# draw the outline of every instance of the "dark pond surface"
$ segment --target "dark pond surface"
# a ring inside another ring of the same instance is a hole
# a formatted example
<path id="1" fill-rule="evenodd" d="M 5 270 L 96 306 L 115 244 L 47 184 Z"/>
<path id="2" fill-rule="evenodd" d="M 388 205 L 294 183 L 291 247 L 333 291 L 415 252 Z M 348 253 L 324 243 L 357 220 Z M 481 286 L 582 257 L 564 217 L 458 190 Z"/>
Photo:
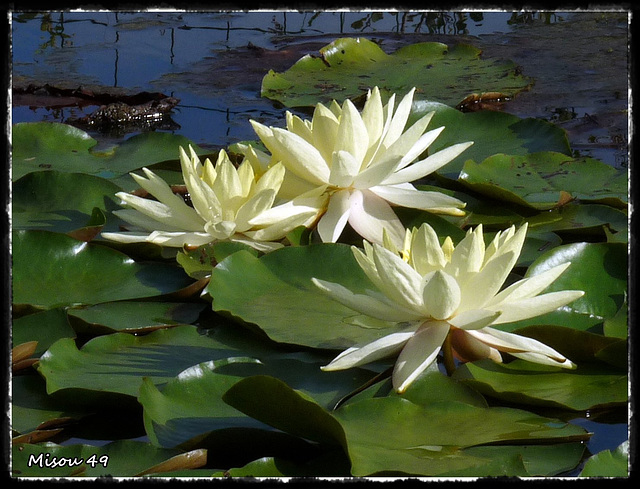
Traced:
<path id="1" fill-rule="evenodd" d="M 483 49 L 482 57 L 509 59 L 520 65 L 524 75 L 534 79 L 534 86 L 506 104 L 503 110 L 522 117 L 534 117 L 556 122 L 568 131 L 573 148 L 583 155 L 595 157 L 620 168 L 627 166 L 628 117 L 627 12 L 511 13 L 507 12 L 385 13 L 348 12 L 115 12 L 13 13 L 13 86 L 21 88 L 46 84 L 59 88 L 76 88 L 132 94 L 143 91 L 158 92 L 180 99 L 171 119 L 176 125 L 158 129 L 182 134 L 203 146 L 225 147 L 237 141 L 256 138 L 247 119 L 256 118 L 267 123 L 282 124 L 283 109 L 260 97 L 261 80 L 270 68 L 281 73 L 306 54 L 312 54 L 338 37 L 365 37 L 378 43 L 388 54 L 410 43 L 436 41 L 447 44 L 468 43 Z M 54 106 L 61 101 L 14 94 L 12 116 L 14 122 L 46 120 L 64 122 L 84 116 L 98 107 Z M 134 132 L 109 134 L 90 133 L 103 144 L 118 141 Z"/>
<path id="2" fill-rule="evenodd" d="M 157 92 L 180 99 L 171 117 L 175 126 L 154 129 L 183 135 L 204 147 L 225 147 L 235 142 L 256 138 L 247 119 L 256 118 L 268 124 L 281 125 L 285 109 L 260 96 L 261 80 L 268 70 L 284 71 L 305 54 L 313 53 L 338 37 L 368 37 L 390 54 L 401 46 L 418 42 L 468 43 L 483 49 L 483 57 L 511 59 L 522 67 L 523 74 L 535 79 L 534 86 L 503 106 L 505 111 L 523 117 L 535 117 L 554 122 L 566 128 L 574 151 L 594 157 L 622 169 L 628 166 L 628 13 L 620 12 L 511 13 L 507 12 L 449 13 L 283 12 L 88 12 L 14 13 L 12 19 L 13 89 L 47 85 L 55 87 L 132 94 L 144 91 Z M 36 94 L 22 95 L 13 93 L 12 122 L 39 121 L 69 122 L 95 110 L 96 106 L 67 105 Z M 591 453 L 614 448 L 628 438 L 626 418 L 582 415 L 571 421 L 595 433 L 587 445 Z M 103 146 L 118 144 L 141 129 L 108 134 L 88 131 Z"/>

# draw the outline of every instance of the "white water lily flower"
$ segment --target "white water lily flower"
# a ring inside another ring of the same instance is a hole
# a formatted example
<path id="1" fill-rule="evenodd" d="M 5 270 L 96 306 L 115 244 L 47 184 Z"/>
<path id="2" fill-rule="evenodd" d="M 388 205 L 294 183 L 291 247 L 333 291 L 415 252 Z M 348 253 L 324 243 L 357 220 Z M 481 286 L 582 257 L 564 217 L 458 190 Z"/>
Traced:
<path id="1" fill-rule="evenodd" d="M 150 242 L 169 247 L 197 246 L 216 241 L 233 241 L 247 244 L 261 251 L 269 251 L 284 246 L 278 242 L 293 228 L 306 223 L 312 212 L 291 213 L 278 222 L 267 226 L 251 224 L 251 220 L 271 208 L 284 178 L 285 169 L 282 164 L 274 165 L 264 173 L 256 175 L 250 161 L 242 161 L 237 170 L 224 150 L 220 150 L 215 167 L 208 158 L 203 165 L 194 150 L 190 146 L 190 156 L 180 147 L 180 156 L 183 178 L 193 206 L 187 205 L 182 197 L 175 195 L 167 183 L 147 168 L 143 168 L 146 177 L 130 174 L 142 188 L 155 197 L 157 201 L 122 192 L 116 194 L 128 208 L 113 212 L 134 227 L 130 232 L 101 234 L 108 239 L 121 242 Z"/>
<path id="2" fill-rule="evenodd" d="M 425 223 L 419 229 L 407 230 L 401 258 L 389 241 L 385 247 L 364 242 L 364 252 L 352 246 L 354 255 L 362 269 L 379 290 L 355 294 L 339 284 L 313 279 L 314 283 L 338 302 L 364 314 L 386 321 L 404 323 L 403 328 L 368 344 L 347 349 L 326 366 L 323 370 L 339 370 L 353 367 L 399 353 L 392 376 L 395 391 L 403 392 L 435 359 L 449 334 L 453 352 L 460 360 L 467 361 L 486 358 L 501 362 L 501 351 L 532 362 L 574 369 L 574 364 L 558 352 L 536 340 L 497 329 L 490 326 L 536 317 L 563 306 L 582 296 L 585 292 L 576 290 L 540 293 L 571 264 L 566 262 L 537 275 L 522 279 L 500 291 L 521 252 L 527 228 L 526 224 L 516 230 L 514 226 L 498 234 L 486 248 L 481 225 L 469 231 L 456 247 L 448 236 L 441 247 L 434 229 Z"/>
<path id="3" fill-rule="evenodd" d="M 250 147 L 241 146 L 241 151 L 257 165 L 265 167 L 272 162 L 282 162 L 287 170 L 284 182 L 279 195 L 288 200 L 305 194 L 307 204 L 316 206 L 318 216 L 317 231 L 323 242 L 336 242 L 348 222 L 357 233 L 371 242 L 382 243 L 383 228 L 399 247 L 404 237 L 404 228 L 390 205 L 414 208 L 442 214 L 463 215 L 464 202 L 439 192 L 417 190 L 411 183 L 437 170 L 456 157 L 473 143 L 469 142 L 452 145 L 421 160 L 414 161 L 426 150 L 442 131 L 442 127 L 425 132 L 434 113 L 429 113 L 405 130 L 411 107 L 415 88 L 405 96 L 394 111 L 395 94 L 391 96 L 387 105 L 383 106 L 378 87 L 370 91 L 361 114 L 348 98 L 341 106 L 335 101 L 328 107 L 318 103 L 311 120 L 304 120 L 287 112 L 287 129 L 268 127 L 251 120 L 255 131 L 272 156 Z M 276 206 L 252 222 L 272 225 L 289 211 L 288 207 Z"/>

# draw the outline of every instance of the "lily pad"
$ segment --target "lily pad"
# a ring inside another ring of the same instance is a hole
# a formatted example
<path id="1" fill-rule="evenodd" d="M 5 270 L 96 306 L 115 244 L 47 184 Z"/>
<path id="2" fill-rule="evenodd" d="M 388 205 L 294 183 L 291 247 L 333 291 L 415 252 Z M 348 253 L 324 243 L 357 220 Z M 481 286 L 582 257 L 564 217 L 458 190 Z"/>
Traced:
<path id="1" fill-rule="evenodd" d="M 472 190 L 494 199 L 509 202 L 539 210 L 546 210 L 554 208 L 573 199 L 579 199 L 586 202 L 606 203 L 621 207 L 626 207 L 628 190 L 628 175 L 598 160 L 591 158 L 572 158 L 562 154 L 545 151 L 522 156 L 502 154 L 492 156 L 479 163 L 467 159 L 459 179 Z"/>
<path id="2" fill-rule="evenodd" d="M 134 333 L 147 333 L 155 329 L 182 324 L 192 324 L 197 320 L 200 313 L 206 306 L 205 304 L 193 303 L 155 302 L 132 301 L 130 302 L 116 302 L 104 303 L 82 308 L 74 308 L 68 310 L 69 317 L 76 330 L 96 335 L 118 331 Z"/>
<path id="3" fill-rule="evenodd" d="M 68 173 L 56 171 L 40 171 L 27 174 L 13 184 L 12 219 L 13 229 L 43 229 L 51 231 L 67 233 L 90 225 L 94 226 L 99 225 L 101 230 L 106 222 L 95 221 L 96 209 L 105 211 L 108 222 L 113 223 L 112 230 L 117 230 L 117 221 L 111 213 L 112 210 L 120 208 L 118 204 L 119 200 L 114 194 L 122 189 L 110 181 L 91 175 L 80 173 Z M 104 220 L 105 214 L 100 214 Z"/>
<path id="4" fill-rule="evenodd" d="M 118 146 L 102 152 L 92 151 L 97 142 L 85 132 L 72 126 L 58 123 L 37 122 L 15 124 L 12 129 L 13 152 L 12 157 L 12 179 L 16 180 L 30 172 L 46 170 L 55 170 L 60 172 L 83 173 L 108 178 L 112 178 L 124 175 L 131 171 L 163 161 L 177 159 L 179 155 L 179 147 L 191 145 L 199 153 L 203 152 L 198 146 L 183 136 L 158 132 L 148 132 L 131 137 Z"/>
<path id="5" fill-rule="evenodd" d="M 626 299 L 627 286 L 628 260 L 627 246 L 620 243 L 575 243 L 557 247 L 543 255 L 531 265 L 527 272 L 526 277 L 537 275 L 558 264 L 570 261 L 571 266 L 545 290 L 549 292 L 563 290 L 585 290 L 585 295 L 571 303 L 568 307 L 580 313 L 593 315 L 603 318 L 613 318 Z"/>
<path id="6" fill-rule="evenodd" d="M 591 457 L 586 461 L 583 469 L 580 474 L 580 477 L 629 477 L 629 442 L 626 441 L 614 450 L 605 450 Z"/>
<path id="7" fill-rule="evenodd" d="M 435 42 L 418 43 L 400 48 L 392 54 L 387 54 L 375 43 L 365 38 L 339 38 L 319 50 L 319 55 L 305 55 L 284 73 L 268 72 L 263 79 L 261 95 L 281 103 L 287 107 L 313 106 L 318 102 L 329 102 L 333 99 L 354 98 L 366 93 L 367 88 L 378 86 L 386 93 L 392 92 L 405 93 L 415 86 L 420 97 L 455 106 L 472 93 L 491 91 L 500 92 L 506 97 L 514 95 L 530 86 L 531 80 L 519 74 L 513 61 L 482 59 L 480 50 L 470 45 L 460 44 L 450 46 Z"/>
<path id="8" fill-rule="evenodd" d="M 579 364 L 576 370 L 570 371 L 519 360 L 506 364 L 496 364 L 488 359 L 476 362 L 464 364 L 455 371 L 454 378 L 471 386 L 485 395 L 515 403 L 520 403 L 531 406 L 536 405 L 581 411 L 591 409 L 626 405 L 628 398 L 628 379 L 626 373 L 616 369 L 585 363 Z"/>
<path id="9" fill-rule="evenodd" d="M 282 248 L 258 258 L 244 251 L 238 252 L 228 257 L 213 270 L 207 291 L 213 299 L 213 310 L 224 311 L 241 318 L 245 322 L 256 325 L 274 341 L 318 348 L 344 349 L 360 341 L 370 341 L 380 336 L 379 328 L 386 325 L 378 321 L 369 324 L 367 319 L 323 294 L 311 281 L 313 277 L 338 283 L 356 292 L 361 292 L 373 286 L 356 261 L 348 245 L 327 244 Z M 359 325 L 354 324 L 356 319 L 360 320 Z"/>
<path id="10" fill-rule="evenodd" d="M 93 304 L 118 300 L 157 296 L 177 291 L 190 285 L 192 281 L 179 267 L 165 263 L 137 263 L 126 255 L 107 247 L 79 241 L 65 235 L 46 231 L 13 231 L 13 304 L 28 304 L 45 309 L 68 305 Z"/>
<path id="11" fill-rule="evenodd" d="M 466 161 L 471 160 L 479 162 L 499 153 L 511 155 L 524 155 L 546 151 L 571 155 L 571 149 L 566 132 L 558 126 L 549 122 L 534 118 L 521 118 L 505 112 L 487 111 L 464 113 L 444 104 L 431 101 L 417 100 L 414 104 L 408 124 L 411 124 L 429 112 L 435 112 L 429 127 L 434 128 L 444 126 L 444 129 L 429 148 L 429 152 L 435 152 L 457 143 L 473 140 L 474 144 L 453 160 L 438 170 L 436 174 L 442 177 L 456 180 Z"/>
<path id="12" fill-rule="evenodd" d="M 26 316 L 13 319 L 11 332 L 13 344 L 18 344 L 30 341 L 37 341 L 37 346 L 34 355 L 39 356 L 46 351 L 49 346 L 59 339 L 64 337 L 75 338 L 76 334 L 67 319 L 67 312 L 62 308 L 57 308 L 34 313 Z"/>

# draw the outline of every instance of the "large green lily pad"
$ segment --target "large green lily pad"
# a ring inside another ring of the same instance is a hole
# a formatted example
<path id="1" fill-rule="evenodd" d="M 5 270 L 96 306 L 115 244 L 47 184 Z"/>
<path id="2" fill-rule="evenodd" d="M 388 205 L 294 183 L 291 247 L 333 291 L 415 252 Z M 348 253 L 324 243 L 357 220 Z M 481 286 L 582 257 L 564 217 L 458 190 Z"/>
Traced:
<path id="1" fill-rule="evenodd" d="M 497 154 L 479 163 L 469 160 L 465 162 L 459 179 L 472 190 L 483 194 L 488 197 L 540 210 L 551 209 L 571 199 L 578 199 L 582 201 L 612 204 L 618 207 L 625 207 L 627 203 L 628 187 L 628 174 L 598 160 L 591 158 L 572 158 L 563 154 L 545 151 L 522 156 L 501 154 Z"/>
<path id="2" fill-rule="evenodd" d="M 274 341 L 318 348 L 344 349 L 360 341 L 370 341 L 380 336 L 379 328 L 390 325 L 378 321 L 368 322 L 367 318 L 333 300 L 319 290 L 311 281 L 313 277 L 338 283 L 356 292 L 361 292 L 373 286 L 355 260 L 349 245 L 328 244 L 283 248 L 258 258 L 243 250 L 230 256 L 213 269 L 207 291 L 213 297 L 213 310 L 227 312 L 257 326 Z"/>
<path id="3" fill-rule="evenodd" d="M 118 300 L 158 296 L 178 291 L 190 285 L 193 281 L 178 267 L 172 264 L 155 262 L 141 263 L 136 262 L 126 255 L 110 248 L 80 241 L 64 235 L 47 231 L 13 231 L 13 302 L 17 305 L 28 304 L 35 307 L 45 309 L 66 305 L 94 304 Z"/>
<path id="4" fill-rule="evenodd" d="M 84 227 L 91 223 L 92 216 L 96 209 L 102 210 L 110 225 L 108 230 L 116 231 L 119 220 L 112 215 L 111 211 L 119 208 L 119 200 L 114 194 L 122 189 L 110 181 L 93 175 L 81 173 L 72 173 L 49 170 L 28 173 L 13 184 L 12 221 L 13 229 L 40 229 L 68 233 Z"/>
<path id="5" fill-rule="evenodd" d="M 578 463 L 583 450 L 579 443 L 565 444 L 563 457 L 557 458 L 561 451 L 550 447 L 535 454 L 545 463 L 538 462 L 527 468 L 522 459 L 527 450 L 527 443 L 577 442 L 588 437 L 582 428 L 514 409 L 478 407 L 454 401 L 435 402 L 425 406 L 416 404 L 401 397 L 375 397 L 351 403 L 331 413 L 327 412 L 300 393 L 292 389 L 277 379 L 265 375 L 243 379 L 228 390 L 223 399 L 234 407 L 274 427 L 306 438 L 320 440 L 325 443 L 345 446 L 352 465 L 351 471 L 354 476 L 397 474 L 426 475 L 544 475 L 569 469 Z M 498 448 L 485 446 L 496 442 L 512 445 Z M 283 399 L 287 409 L 279 409 Z M 545 473 L 536 472 L 546 465 Z"/>
<path id="6" fill-rule="evenodd" d="M 450 46 L 435 42 L 418 43 L 400 48 L 392 54 L 387 54 L 375 43 L 365 38 L 340 38 L 319 50 L 319 55 L 306 55 L 284 73 L 268 72 L 263 79 L 261 95 L 290 107 L 313 106 L 318 102 L 328 102 L 335 99 L 355 98 L 365 93 L 368 88 L 378 86 L 386 93 L 395 92 L 403 94 L 416 87 L 419 98 L 433 100 L 451 105 L 459 104 L 469 94 L 481 92 L 500 92 L 507 96 L 512 96 L 530 85 L 532 81 L 517 72 L 516 65 L 511 61 L 481 59 L 481 50 L 469 45 L 461 44 Z"/>
<path id="7" fill-rule="evenodd" d="M 134 170 L 163 161 L 177 159 L 179 155 L 179 147 L 192 145 L 197 152 L 202 152 L 200 148 L 184 136 L 158 132 L 148 132 L 131 137 L 118 146 L 104 151 L 93 151 L 97 141 L 81 130 L 65 124 L 44 122 L 14 124 L 12 131 L 13 152 L 12 157 L 12 179 L 16 180 L 33 171 L 54 170 L 62 172 L 83 173 L 109 178 L 113 178 L 124 175 Z"/>
<path id="8" fill-rule="evenodd" d="M 489 360 L 484 360 L 465 364 L 455 371 L 454 378 L 462 381 L 488 396 L 523 404 L 553 407 L 578 411 L 615 406 L 624 406 L 628 399 L 628 380 L 626 372 L 589 363 L 579 364 L 576 370 L 572 371 L 536 364 L 522 360 L 516 360 L 508 364 L 497 364 Z"/>

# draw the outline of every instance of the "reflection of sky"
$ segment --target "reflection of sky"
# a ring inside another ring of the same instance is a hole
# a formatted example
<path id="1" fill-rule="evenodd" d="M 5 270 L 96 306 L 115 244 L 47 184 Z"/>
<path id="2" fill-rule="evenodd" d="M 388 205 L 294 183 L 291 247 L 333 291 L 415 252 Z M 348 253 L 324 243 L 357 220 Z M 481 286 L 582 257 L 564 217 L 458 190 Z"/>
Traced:
<path id="1" fill-rule="evenodd" d="M 14 80 L 20 81 L 20 75 L 28 76 L 28 82 L 72 88 L 95 85 L 124 88 L 131 93 L 139 91 L 161 92 L 180 99 L 180 104 L 174 111 L 173 120 L 181 126 L 179 132 L 199 144 L 226 146 L 240 140 L 256 138 L 247 120 L 265 111 L 280 119 L 283 112 L 259 96 L 259 79 L 255 84 L 255 92 L 246 97 L 247 104 L 237 96 L 230 103 L 229 96 L 213 89 L 194 93 L 183 83 L 167 81 L 167 75 L 189 73 L 203 65 L 202 60 L 228 50 L 245 49 L 249 43 L 269 49 L 282 49 L 292 42 L 310 40 L 322 45 L 337 37 L 365 34 L 375 40 L 375 34 L 384 32 L 429 33 L 429 28 L 419 14 L 387 13 L 380 15 L 362 12 L 327 12 L 315 13 L 279 12 L 237 12 L 225 13 L 203 12 L 130 12 L 50 12 L 50 24 L 45 25 L 43 13 L 25 22 L 13 21 L 12 26 Z M 507 32 L 513 29 L 508 22 L 512 14 L 500 12 L 485 13 L 481 17 L 458 13 L 456 17 L 465 16 L 464 28 L 467 35 L 478 35 L 491 32 Z M 46 120 L 60 122 L 85 115 L 75 107 L 54 111 L 41 108 L 15 107 L 12 112 L 13 122 Z M 436 28 L 439 34 L 457 34 L 462 26 L 456 23 L 452 13 L 443 16 L 444 24 Z M 14 19 L 25 19 L 19 14 L 14 14 Z M 217 73 L 213 69 L 210 77 L 215 78 Z"/>
<path id="2" fill-rule="evenodd" d="M 107 86 L 148 89 L 149 82 L 167 72 L 184 70 L 194 63 L 218 49 L 245 47 L 249 42 L 262 47 L 273 47 L 270 42 L 271 36 L 260 31 L 284 32 L 314 36 L 321 33 L 346 34 L 385 32 L 398 32 L 400 14 L 386 13 L 380 20 L 359 24 L 366 14 L 362 12 L 324 12 L 317 16 L 311 13 L 282 12 L 216 14 L 212 13 L 160 13 L 67 12 L 51 14 L 51 32 L 41 31 L 41 17 L 25 22 L 13 22 L 13 52 L 16 74 L 37 75 L 48 69 L 59 76 L 74 72 L 89 80 L 97 80 Z M 466 25 L 469 35 L 511 30 L 507 22 L 511 14 L 501 12 L 483 13 L 483 20 L 475 22 L 468 18 Z M 430 32 L 415 16 L 406 22 L 405 32 Z M 444 33 L 455 28 L 451 23 L 442 28 Z M 67 67 L 61 73 L 60 65 Z M 186 25 L 192 29 L 180 29 Z"/>

